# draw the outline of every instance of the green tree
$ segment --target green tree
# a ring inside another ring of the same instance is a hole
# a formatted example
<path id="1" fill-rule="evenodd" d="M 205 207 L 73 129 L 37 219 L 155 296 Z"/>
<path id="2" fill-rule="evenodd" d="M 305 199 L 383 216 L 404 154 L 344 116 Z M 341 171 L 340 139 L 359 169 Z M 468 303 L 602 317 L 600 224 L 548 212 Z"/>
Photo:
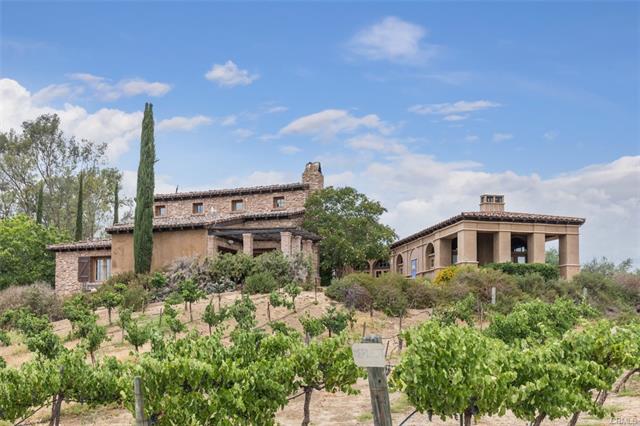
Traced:
<path id="1" fill-rule="evenodd" d="M 347 326 L 349 322 L 350 314 L 344 311 L 338 311 L 334 306 L 330 306 L 320 320 L 322 321 L 329 333 L 329 337 L 336 335 L 343 331 Z"/>
<path id="2" fill-rule="evenodd" d="M 100 297 L 99 303 L 107 309 L 108 313 L 108 317 L 109 325 L 113 324 L 112 323 L 112 310 L 121 304 L 123 300 L 123 296 L 116 291 L 108 289 L 101 294 Z"/>
<path id="3" fill-rule="evenodd" d="M 545 263 L 557 266 L 559 265 L 559 253 L 557 249 L 556 248 L 552 248 L 550 249 L 545 251 Z"/>
<path id="4" fill-rule="evenodd" d="M 147 326 L 141 326 L 137 320 L 131 319 L 126 323 L 124 328 L 126 333 L 125 338 L 128 342 L 134 346 L 136 352 L 139 352 L 139 348 L 145 344 L 150 338 L 150 328 Z"/>
<path id="5" fill-rule="evenodd" d="M 78 192 L 77 199 L 76 217 L 75 234 L 75 240 L 79 241 L 83 239 L 83 173 L 81 172 L 79 176 Z"/>
<path id="6" fill-rule="evenodd" d="M 36 223 L 40 225 L 42 224 L 43 220 L 43 208 L 44 186 L 44 182 L 40 182 L 38 186 L 38 192 L 36 210 Z"/>
<path id="7" fill-rule="evenodd" d="M 349 266 L 357 268 L 371 259 L 386 259 L 390 255 L 388 246 L 396 237 L 395 232 L 389 227 L 379 222 L 380 217 L 386 210 L 379 202 L 371 200 L 351 187 L 337 188 L 330 187 L 314 193 L 308 198 L 305 204 L 305 217 L 303 226 L 308 230 L 317 234 L 324 238 L 319 242 L 320 254 L 320 271 L 324 282 L 328 282 L 334 273 L 341 277 Z"/>
<path id="8" fill-rule="evenodd" d="M 204 291 L 200 289 L 192 279 L 188 279 L 181 282 L 179 286 L 179 291 L 184 301 L 188 304 L 190 319 L 191 322 L 193 322 L 192 303 L 196 302 L 204 297 L 205 295 Z"/>
<path id="9" fill-rule="evenodd" d="M 154 166 L 156 161 L 154 139 L 154 124 L 152 104 L 146 102 L 142 126 L 140 152 L 137 180 L 136 204 L 134 220 L 134 268 L 136 273 L 146 273 L 150 271 L 153 246 L 153 211 L 154 189 Z"/>
<path id="10" fill-rule="evenodd" d="M 221 324 L 229 318 L 229 313 L 227 308 L 222 308 L 217 311 L 217 313 L 211 300 L 210 303 L 206 306 L 203 314 L 202 319 L 208 326 L 209 330 L 209 335 L 213 334 L 211 330 Z"/>
<path id="11" fill-rule="evenodd" d="M 69 240 L 68 234 L 53 227 L 47 227 L 37 224 L 33 219 L 21 214 L 10 218 L 0 219 L 0 289 L 13 285 L 24 285 L 39 281 L 43 281 L 53 284 L 55 275 L 55 254 L 47 249 L 47 245 L 63 242 Z"/>
<path id="12" fill-rule="evenodd" d="M 92 363 L 95 367 L 96 361 L 95 354 L 101 345 L 105 340 L 108 340 L 106 327 L 97 325 L 97 323 L 93 322 L 87 331 L 85 336 L 83 339 L 82 344 L 86 349 L 89 353 L 91 358 Z"/>

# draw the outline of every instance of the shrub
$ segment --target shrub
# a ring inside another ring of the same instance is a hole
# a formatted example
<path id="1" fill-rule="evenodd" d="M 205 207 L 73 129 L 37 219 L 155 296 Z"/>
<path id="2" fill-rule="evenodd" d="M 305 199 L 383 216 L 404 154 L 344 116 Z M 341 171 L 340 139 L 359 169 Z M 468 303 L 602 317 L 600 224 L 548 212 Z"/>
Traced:
<path id="1" fill-rule="evenodd" d="M 263 294 L 270 293 L 278 288 L 279 288 L 279 283 L 274 277 L 271 272 L 264 271 L 262 272 L 256 272 L 251 275 L 246 279 L 243 291 L 249 294 Z"/>
<path id="2" fill-rule="evenodd" d="M 461 268 L 456 275 L 451 284 L 456 285 L 461 285 L 475 295 L 477 299 L 486 304 L 491 303 L 491 295 L 492 287 L 495 287 L 497 292 L 497 309 L 505 311 L 509 311 L 513 305 L 522 299 L 524 295 L 517 285 L 514 277 L 493 269 Z"/>
<path id="3" fill-rule="evenodd" d="M 0 291 L 0 315 L 8 309 L 13 309 L 26 308 L 37 315 L 46 315 L 52 321 L 57 321 L 64 317 L 62 309 L 62 301 L 55 293 L 48 284 L 42 283 L 37 283 L 25 286 L 12 286 Z"/>
<path id="4" fill-rule="evenodd" d="M 509 262 L 503 263 L 491 263 L 484 266 L 486 268 L 499 270 L 510 275 L 524 275 L 534 273 L 538 273 L 546 280 L 555 280 L 559 278 L 559 269 L 556 265 L 537 263 L 526 263 L 524 264 Z"/>
<path id="5" fill-rule="evenodd" d="M 444 284 L 450 282 L 454 278 L 458 271 L 458 268 L 454 265 L 452 265 L 438 271 L 433 281 L 433 283 L 437 285 Z"/>
<path id="6" fill-rule="evenodd" d="M 243 253 L 233 254 L 225 253 L 217 256 L 210 264 L 210 274 L 212 280 L 216 282 L 225 281 L 230 281 L 237 285 L 243 284 L 247 276 L 249 276 L 253 270 L 254 266 L 254 258 Z"/>
<path id="7" fill-rule="evenodd" d="M 166 285 L 167 283 L 167 278 L 163 273 L 159 272 L 155 272 L 150 276 L 149 283 L 152 289 L 160 289 Z"/>
<path id="8" fill-rule="evenodd" d="M 412 280 L 408 280 L 405 292 L 408 302 L 409 307 L 413 309 L 423 309 L 436 306 L 437 291 L 431 283 L 427 281 Z"/>
<path id="9" fill-rule="evenodd" d="M 123 307 L 131 309 L 135 311 L 143 309 L 149 301 L 149 294 L 142 284 L 136 281 L 134 281 L 123 291 L 121 303 Z"/>
<path id="10" fill-rule="evenodd" d="M 282 287 L 288 283 L 292 282 L 295 278 L 292 263 L 281 251 L 276 250 L 276 251 L 267 252 L 255 258 L 251 275 L 260 274 L 270 274 L 271 276 L 276 282 L 277 287 Z"/>
<path id="11" fill-rule="evenodd" d="M 335 307 L 331 306 L 327 310 L 325 314 L 321 317 L 321 321 L 324 326 L 328 331 L 330 338 L 334 334 L 338 334 L 346 328 L 350 318 L 350 314 L 348 312 L 338 311 Z"/>
<path id="12" fill-rule="evenodd" d="M 357 309 L 362 311 L 366 311 L 370 309 L 372 305 L 373 299 L 370 294 L 368 290 L 364 287 L 358 284 L 354 284 L 346 288 L 344 295 L 343 303 L 349 308 Z"/>
<path id="13" fill-rule="evenodd" d="M 334 279 L 328 287 L 324 291 L 325 295 L 330 298 L 339 302 L 344 302 L 345 300 L 347 291 L 353 284 L 348 282 L 343 279 Z"/>
<path id="14" fill-rule="evenodd" d="M 383 282 L 376 285 L 373 294 L 372 292 L 373 300 L 373 305 L 375 309 L 383 311 L 386 314 L 390 316 L 401 316 L 405 314 L 408 304 L 407 298 L 400 287 L 391 283 L 385 283 Z"/>

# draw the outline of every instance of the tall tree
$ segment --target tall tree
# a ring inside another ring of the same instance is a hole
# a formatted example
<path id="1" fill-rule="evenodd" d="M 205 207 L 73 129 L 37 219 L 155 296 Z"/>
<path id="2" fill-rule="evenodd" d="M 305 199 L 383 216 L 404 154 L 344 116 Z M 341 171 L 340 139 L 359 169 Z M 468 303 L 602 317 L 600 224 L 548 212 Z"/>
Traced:
<path id="1" fill-rule="evenodd" d="M 154 137 L 154 124 L 152 104 L 146 103 L 142 124 L 140 154 L 137 178 L 136 204 L 134 220 L 134 268 L 136 273 L 146 273 L 150 271 L 153 246 L 153 212 L 155 152 Z"/>
<path id="2" fill-rule="evenodd" d="M 396 236 L 394 230 L 379 222 L 380 217 L 386 210 L 379 202 L 371 200 L 351 187 L 337 188 L 329 187 L 312 194 L 305 203 L 305 211 L 304 228 L 319 235 L 323 238 L 319 244 L 320 250 L 320 272 L 324 283 L 330 280 L 333 274 L 342 275 L 347 267 L 360 268 L 368 260 L 386 259 L 389 255 L 388 244 L 392 242 Z"/>
<path id="3" fill-rule="evenodd" d="M 42 224 L 43 218 L 43 206 L 44 186 L 44 182 L 40 182 L 38 190 L 37 202 L 36 211 L 36 223 L 38 224 Z"/>
<path id="4" fill-rule="evenodd" d="M 119 180 L 115 178 L 114 183 L 114 191 L 113 212 L 113 223 L 114 225 L 118 223 L 119 221 Z"/>
<path id="5" fill-rule="evenodd" d="M 79 175 L 79 182 L 77 200 L 76 220 L 75 231 L 75 240 L 78 241 L 82 240 L 83 236 L 83 171 Z"/>

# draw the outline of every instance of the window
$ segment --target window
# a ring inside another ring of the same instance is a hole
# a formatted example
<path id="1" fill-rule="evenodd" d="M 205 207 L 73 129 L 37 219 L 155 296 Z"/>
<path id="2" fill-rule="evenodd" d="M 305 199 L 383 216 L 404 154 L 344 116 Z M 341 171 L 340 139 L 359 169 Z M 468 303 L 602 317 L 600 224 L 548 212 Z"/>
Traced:
<path id="1" fill-rule="evenodd" d="M 284 196 L 278 196 L 273 198 L 273 208 L 278 209 L 286 208 L 285 207 L 285 200 Z"/>
<path id="2" fill-rule="evenodd" d="M 204 206 L 202 202 L 198 202 L 200 203 L 193 203 L 192 206 L 192 213 L 195 214 L 203 214 L 204 212 Z"/>
<path id="3" fill-rule="evenodd" d="M 511 241 L 512 263 L 527 263 L 527 258 L 528 252 L 526 239 L 522 237 L 512 237 Z"/>
<path id="4" fill-rule="evenodd" d="M 396 272 L 399 274 L 403 274 L 403 260 L 402 255 L 398 255 L 396 259 Z"/>
<path id="5" fill-rule="evenodd" d="M 240 211 L 244 210 L 244 201 L 241 199 L 237 199 L 239 200 L 232 200 L 231 205 L 232 212 L 233 211 Z"/>
<path id="6" fill-rule="evenodd" d="M 111 257 L 100 257 L 93 259 L 93 281 L 97 282 L 101 282 L 107 280 L 111 275 Z"/>
<path id="7" fill-rule="evenodd" d="M 159 217 L 164 216 L 166 216 L 167 212 L 167 209 L 165 205 L 156 205 L 155 208 L 155 216 Z"/>
<path id="8" fill-rule="evenodd" d="M 458 262 L 458 240 L 459 239 L 455 238 L 451 240 L 451 264 L 454 265 Z"/>
<path id="9" fill-rule="evenodd" d="M 412 278 L 416 278 L 417 274 L 417 259 L 412 259 L 411 262 L 411 276 Z"/>
<path id="10" fill-rule="evenodd" d="M 495 198 L 495 202 L 498 203 L 502 203 L 504 199 L 503 196 L 496 196 Z"/>

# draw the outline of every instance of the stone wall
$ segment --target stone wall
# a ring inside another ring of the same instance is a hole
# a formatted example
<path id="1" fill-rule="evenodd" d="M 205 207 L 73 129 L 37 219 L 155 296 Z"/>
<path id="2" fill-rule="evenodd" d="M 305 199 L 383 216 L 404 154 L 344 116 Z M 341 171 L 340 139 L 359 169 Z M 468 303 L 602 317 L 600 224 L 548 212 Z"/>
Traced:
<path id="1" fill-rule="evenodd" d="M 82 284 L 78 280 L 78 257 L 103 257 L 112 255 L 109 249 L 105 250 L 70 251 L 57 251 L 56 253 L 55 293 L 61 296 L 65 296 L 82 291 Z"/>

